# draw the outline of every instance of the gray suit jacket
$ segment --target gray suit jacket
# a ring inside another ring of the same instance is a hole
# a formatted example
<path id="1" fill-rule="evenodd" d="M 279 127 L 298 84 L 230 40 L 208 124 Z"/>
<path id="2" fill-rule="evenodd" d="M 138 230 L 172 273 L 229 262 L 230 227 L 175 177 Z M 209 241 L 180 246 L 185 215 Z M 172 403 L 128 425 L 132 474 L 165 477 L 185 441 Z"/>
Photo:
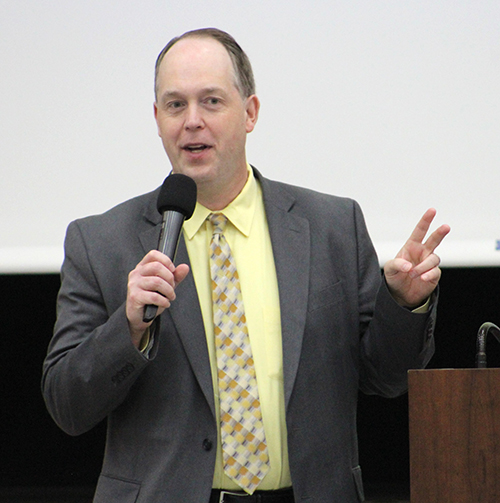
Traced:
<path id="1" fill-rule="evenodd" d="M 157 191 L 129 200 L 104 214 L 75 221 L 68 228 L 56 327 L 44 365 L 43 390 L 48 409 L 60 427 L 73 436 L 83 433 L 107 417 L 107 436 L 104 462 L 94 501 L 105 503 L 153 503 L 208 502 L 214 469 L 217 435 L 214 398 L 206 339 L 194 281 L 191 275 L 177 288 L 177 300 L 160 318 L 149 360 L 131 345 L 125 313 L 127 277 L 146 252 L 157 246 L 161 218 L 156 209 Z M 282 330 L 286 414 L 290 467 L 296 501 L 350 503 L 364 500 L 357 450 L 356 411 L 358 389 L 391 397 L 407 391 L 407 369 L 424 366 L 432 354 L 435 301 L 428 314 L 415 314 L 395 304 L 387 290 L 360 210 L 355 202 L 268 180 L 255 172 L 262 185 L 279 284 Z M 181 238 L 176 263 L 189 263 L 185 245 Z"/>

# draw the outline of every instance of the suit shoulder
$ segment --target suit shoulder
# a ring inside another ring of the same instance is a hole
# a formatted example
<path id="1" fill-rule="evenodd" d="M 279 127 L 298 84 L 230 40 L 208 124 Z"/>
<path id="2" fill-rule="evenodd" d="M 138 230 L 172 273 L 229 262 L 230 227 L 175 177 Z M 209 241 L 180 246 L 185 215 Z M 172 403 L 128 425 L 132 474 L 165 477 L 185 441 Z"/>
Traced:
<path id="1" fill-rule="evenodd" d="M 154 191 L 140 195 L 120 203 L 104 212 L 100 214 L 91 215 L 77 219 L 73 222 L 83 227 L 94 226 L 108 226 L 130 224 L 138 220 L 142 220 L 145 216 L 150 215 L 156 216 L 157 212 L 156 207 L 157 196 L 159 188 Z"/>
<path id="2" fill-rule="evenodd" d="M 311 211 L 318 214 L 331 213 L 347 213 L 352 215 L 353 211 L 360 211 L 359 204 L 354 199 L 325 193 L 315 190 L 278 181 L 264 179 L 263 183 L 268 185 L 268 189 L 275 193 L 279 193 L 293 202 L 294 208 L 299 208 L 307 212 Z"/>
<path id="3" fill-rule="evenodd" d="M 112 242 L 117 239 L 126 235 L 132 235 L 146 221 L 150 221 L 154 223 L 161 221 L 160 216 L 156 209 L 156 202 L 159 188 L 157 190 L 127 200 L 113 207 L 101 214 L 91 215 L 77 219 L 70 223 L 66 233 L 66 237 L 77 234 L 81 234 L 84 239 L 99 242 L 107 241 Z"/>

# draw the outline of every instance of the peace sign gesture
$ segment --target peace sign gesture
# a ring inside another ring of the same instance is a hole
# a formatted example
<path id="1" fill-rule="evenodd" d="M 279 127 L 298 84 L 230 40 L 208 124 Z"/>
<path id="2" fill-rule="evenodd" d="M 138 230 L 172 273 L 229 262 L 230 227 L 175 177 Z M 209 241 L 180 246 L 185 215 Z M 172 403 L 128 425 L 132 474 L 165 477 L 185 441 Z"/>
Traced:
<path id="1" fill-rule="evenodd" d="M 444 238 L 450 231 L 450 226 L 444 224 L 434 231 L 424 243 L 424 239 L 436 214 L 436 209 L 430 208 L 425 213 L 415 228 L 410 237 L 394 259 L 388 261 L 383 268 L 388 287 L 393 297 L 400 305 L 411 308 L 415 308 L 423 304 L 435 289 L 441 276 L 441 271 L 439 267 L 440 259 L 434 252 Z"/>

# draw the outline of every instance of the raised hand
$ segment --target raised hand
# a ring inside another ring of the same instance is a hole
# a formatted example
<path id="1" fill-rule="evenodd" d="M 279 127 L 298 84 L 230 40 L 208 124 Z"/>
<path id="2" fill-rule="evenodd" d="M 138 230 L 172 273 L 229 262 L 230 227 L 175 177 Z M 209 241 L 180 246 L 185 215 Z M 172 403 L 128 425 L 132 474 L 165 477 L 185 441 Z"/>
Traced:
<path id="1" fill-rule="evenodd" d="M 400 305 L 411 308 L 415 308 L 425 303 L 438 284 L 442 272 L 439 267 L 440 259 L 434 252 L 444 238 L 450 231 L 449 225 L 443 224 L 430 235 L 428 239 L 424 242 L 425 237 L 436 214 L 436 210 L 432 208 L 427 210 L 415 228 L 410 237 L 394 259 L 388 261 L 383 268 L 387 284 L 393 297 Z"/>

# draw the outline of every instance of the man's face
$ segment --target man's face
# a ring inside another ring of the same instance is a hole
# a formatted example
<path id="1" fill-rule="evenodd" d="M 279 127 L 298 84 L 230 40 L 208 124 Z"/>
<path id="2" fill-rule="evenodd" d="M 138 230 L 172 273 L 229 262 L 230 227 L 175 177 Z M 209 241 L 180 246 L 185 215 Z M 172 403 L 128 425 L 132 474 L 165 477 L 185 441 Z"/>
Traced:
<path id="1" fill-rule="evenodd" d="M 155 116 L 160 136 L 174 172 L 188 175 L 197 182 L 199 194 L 205 191 L 214 192 L 237 186 L 241 189 L 247 177 L 245 147 L 247 133 L 252 131 L 257 120 L 259 104 L 255 96 L 244 99 L 236 87 L 235 73 L 230 56 L 222 44 L 211 38 L 193 38 L 180 39 L 166 54 L 159 69 L 157 84 L 157 100 L 155 104 Z"/>

